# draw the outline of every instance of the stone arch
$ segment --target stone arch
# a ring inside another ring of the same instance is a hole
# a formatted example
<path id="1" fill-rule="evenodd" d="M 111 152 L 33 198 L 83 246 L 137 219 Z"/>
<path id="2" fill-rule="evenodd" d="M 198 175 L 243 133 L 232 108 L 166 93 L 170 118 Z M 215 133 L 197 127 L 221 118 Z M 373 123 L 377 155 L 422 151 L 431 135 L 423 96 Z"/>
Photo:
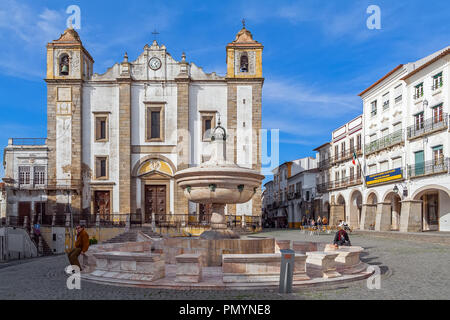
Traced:
<path id="1" fill-rule="evenodd" d="M 173 173 L 177 172 L 176 167 L 170 159 L 164 156 L 156 154 L 150 154 L 138 160 L 133 167 L 132 172 L 132 177 L 137 177 L 139 169 L 144 163 L 152 159 L 162 160 L 163 161 L 167 163 L 170 167 Z"/>
<path id="2" fill-rule="evenodd" d="M 373 190 L 369 192 L 366 199 L 366 203 L 369 204 L 377 204 L 379 198 L 378 193 L 374 190 Z"/>
<path id="3" fill-rule="evenodd" d="M 385 212 L 383 212 L 383 214 L 387 214 L 389 215 L 390 225 L 390 230 L 399 230 L 400 226 L 401 206 L 401 198 L 398 194 L 391 190 L 390 190 L 385 193 L 385 194 L 383 198 L 383 203 L 389 203 L 390 205 L 389 211 Z"/>
<path id="4" fill-rule="evenodd" d="M 354 227 L 359 228 L 360 223 L 361 219 L 362 205 L 362 192 L 358 189 L 353 189 L 350 194 L 349 199 L 349 223 L 351 227 Z"/>
<path id="5" fill-rule="evenodd" d="M 341 205 L 345 205 L 345 200 L 344 196 L 340 193 L 339 193 L 336 199 L 336 204 Z"/>
<path id="6" fill-rule="evenodd" d="M 450 231 L 450 214 L 449 210 L 450 198 L 450 190 L 444 186 L 432 184 L 430 185 L 426 185 L 418 189 L 413 193 L 412 198 L 414 200 L 421 200 L 420 207 L 416 209 L 419 211 L 415 213 L 420 217 L 421 223 L 421 231 Z"/>
<path id="7" fill-rule="evenodd" d="M 447 188 L 441 185 L 440 185 L 430 184 L 432 185 L 427 185 L 420 188 L 415 191 L 411 197 L 411 198 L 415 200 L 419 200 L 420 197 L 424 192 L 429 191 L 435 189 L 445 192 L 450 198 L 450 190 Z"/>
<path id="8" fill-rule="evenodd" d="M 325 201 L 323 205 L 324 210 L 323 208 L 322 213 L 323 214 L 325 214 L 327 218 L 328 222 L 330 218 L 330 212 L 331 208 L 330 203 L 329 201 Z"/>
<path id="9" fill-rule="evenodd" d="M 66 52 L 62 52 L 58 57 L 58 75 L 69 75 L 70 71 L 70 57 L 68 53 Z M 62 69 L 65 67 L 67 69 Z"/>

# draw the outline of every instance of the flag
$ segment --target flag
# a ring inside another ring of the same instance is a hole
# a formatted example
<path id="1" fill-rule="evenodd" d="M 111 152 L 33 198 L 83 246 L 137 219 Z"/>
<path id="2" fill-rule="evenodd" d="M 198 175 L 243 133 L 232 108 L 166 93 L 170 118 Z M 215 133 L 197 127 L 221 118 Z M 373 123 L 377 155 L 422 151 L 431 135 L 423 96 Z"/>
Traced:
<path id="1" fill-rule="evenodd" d="M 353 165 L 356 165 L 356 158 L 357 160 L 356 152 L 353 152 L 353 157 L 352 161 Z"/>

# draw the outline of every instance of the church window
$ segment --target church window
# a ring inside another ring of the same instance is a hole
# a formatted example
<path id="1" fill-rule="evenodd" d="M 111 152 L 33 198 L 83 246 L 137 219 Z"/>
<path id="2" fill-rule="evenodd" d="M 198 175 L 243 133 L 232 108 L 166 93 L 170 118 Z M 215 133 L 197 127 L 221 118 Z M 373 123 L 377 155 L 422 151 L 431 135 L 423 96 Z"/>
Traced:
<path id="1" fill-rule="evenodd" d="M 202 125 L 202 141 L 210 141 L 213 129 L 214 129 L 215 125 L 215 111 L 200 111 L 201 115 Z"/>
<path id="2" fill-rule="evenodd" d="M 59 68 L 60 75 L 68 75 L 69 73 L 69 57 L 67 54 L 63 54 L 60 59 Z"/>
<path id="3" fill-rule="evenodd" d="M 96 116 L 95 119 L 95 140 L 98 141 L 107 141 L 108 139 L 108 134 L 107 136 L 108 130 L 108 118 L 105 114 L 101 116 Z"/>
<path id="4" fill-rule="evenodd" d="M 164 135 L 164 110 L 162 106 L 154 106 L 150 107 L 147 107 L 146 122 L 146 141 L 164 141 L 163 133 Z"/>
<path id="5" fill-rule="evenodd" d="M 98 179 L 108 179 L 108 167 L 107 160 L 108 160 L 107 156 L 97 156 L 95 160 L 95 178 Z"/>
<path id="6" fill-rule="evenodd" d="M 249 63 L 248 62 L 248 58 L 247 54 L 242 54 L 240 58 L 240 72 L 248 72 L 248 67 Z"/>

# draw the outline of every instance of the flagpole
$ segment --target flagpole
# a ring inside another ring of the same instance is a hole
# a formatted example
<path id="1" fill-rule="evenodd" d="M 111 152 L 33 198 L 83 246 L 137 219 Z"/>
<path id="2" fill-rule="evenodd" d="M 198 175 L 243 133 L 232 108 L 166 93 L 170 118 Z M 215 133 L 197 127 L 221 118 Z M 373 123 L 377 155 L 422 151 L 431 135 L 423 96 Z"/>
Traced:
<path id="1" fill-rule="evenodd" d="M 361 165 L 358 157 L 357 156 L 355 150 L 353 154 L 354 158 L 358 161 L 359 168 L 360 166 L 360 171 L 362 174 L 363 182 L 365 187 L 367 187 L 366 184 L 365 178 L 365 174 Z"/>

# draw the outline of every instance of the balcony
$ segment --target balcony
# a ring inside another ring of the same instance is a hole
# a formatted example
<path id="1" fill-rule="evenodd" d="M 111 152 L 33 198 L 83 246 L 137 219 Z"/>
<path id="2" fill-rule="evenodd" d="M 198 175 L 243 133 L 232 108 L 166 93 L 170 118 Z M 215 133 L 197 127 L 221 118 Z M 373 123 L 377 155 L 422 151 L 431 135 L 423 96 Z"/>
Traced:
<path id="1" fill-rule="evenodd" d="M 438 174 L 443 174 L 448 173 L 449 163 L 449 158 L 441 158 L 435 160 L 418 163 L 408 166 L 408 175 L 411 179 L 426 176 Z"/>
<path id="2" fill-rule="evenodd" d="M 345 177 L 341 179 L 327 182 L 316 185 L 317 191 L 319 193 L 326 193 L 327 191 L 339 189 L 348 187 L 356 185 L 362 184 L 361 176 L 348 176 L 350 177 Z"/>
<path id="3" fill-rule="evenodd" d="M 329 167 L 330 167 L 330 158 L 325 158 L 327 159 L 324 159 L 320 161 L 319 162 L 319 169 L 325 169 Z"/>
<path id="4" fill-rule="evenodd" d="M 356 155 L 358 156 L 362 154 L 362 149 L 360 148 L 354 149 L 356 148 L 348 148 L 350 149 L 346 149 L 343 153 L 342 151 L 340 152 L 336 155 L 330 157 L 330 164 L 336 164 L 353 158 L 353 154 L 356 150 Z"/>
<path id="5" fill-rule="evenodd" d="M 365 145 L 365 154 L 368 155 L 382 150 L 393 146 L 404 142 L 404 137 L 403 130 L 399 130 L 380 138 Z"/>
<path id="6" fill-rule="evenodd" d="M 417 123 L 413 125 L 408 127 L 407 134 L 408 140 L 413 140 L 432 133 L 438 131 L 443 130 L 448 128 L 448 114 L 444 112 L 441 116 L 430 118 L 420 123 Z"/>
<path id="7" fill-rule="evenodd" d="M 434 91 L 439 89 L 443 86 L 443 82 L 442 79 L 438 82 L 433 84 L 431 88 L 433 92 Z"/>
<path id="8" fill-rule="evenodd" d="M 51 179 L 47 180 L 43 183 L 35 183 L 32 179 L 26 182 L 29 183 L 25 183 L 12 179 L 8 179 L 7 185 L 14 190 L 27 190 L 31 191 L 34 190 L 77 190 L 81 189 L 82 185 L 82 181 L 79 179 Z"/>

